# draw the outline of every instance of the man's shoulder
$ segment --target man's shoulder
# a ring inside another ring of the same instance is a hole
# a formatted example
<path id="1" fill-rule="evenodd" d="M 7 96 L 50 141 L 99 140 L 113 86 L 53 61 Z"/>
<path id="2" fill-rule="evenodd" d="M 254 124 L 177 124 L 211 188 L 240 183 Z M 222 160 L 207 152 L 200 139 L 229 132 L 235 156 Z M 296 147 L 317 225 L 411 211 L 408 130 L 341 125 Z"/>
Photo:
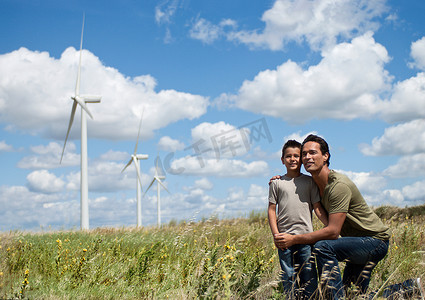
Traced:
<path id="1" fill-rule="evenodd" d="M 340 172 L 333 170 L 331 170 L 328 177 L 328 184 L 333 184 L 340 183 L 351 184 L 352 182 L 352 180 L 346 175 Z"/>

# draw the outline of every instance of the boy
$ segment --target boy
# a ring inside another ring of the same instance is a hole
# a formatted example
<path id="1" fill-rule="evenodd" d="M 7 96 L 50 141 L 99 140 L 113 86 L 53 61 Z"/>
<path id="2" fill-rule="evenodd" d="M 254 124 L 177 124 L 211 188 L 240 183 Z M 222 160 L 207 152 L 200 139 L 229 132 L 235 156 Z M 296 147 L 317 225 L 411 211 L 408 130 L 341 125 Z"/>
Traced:
<path id="1" fill-rule="evenodd" d="M 269 223 L 278 252 L 281 267 L 283 272 L 282 277 L 284 291 L 291 300 L 294 296 L 294 292 L 300 288 L 301 294 L 296 296 L 309 299 L 317 288 L 317 275 L 315 267 L 310 261 L 311 251 L 311 245 L 295 245 L 285 249 L 279 248 L 276 243 L 276 239 L 283 233 L 295 234 L 308 233 L 313 231 L 312 220 L 312 209 L 316 214 L 323 224 L 327 225 L 327 215 L 320 203 L 319 191 L 316 185 L 310 176 L 305 175 L 300 172 L 301 164 L 301 144 L 294 140 L 288 140 L 283 147 L 282 152 L 282 163 L 286 166 L 287 173 L 279 179 L 271 182 L 269 188 L 269 200 L 268 213 Z M 276 216 L 276 205 L 279 213 Z"/>

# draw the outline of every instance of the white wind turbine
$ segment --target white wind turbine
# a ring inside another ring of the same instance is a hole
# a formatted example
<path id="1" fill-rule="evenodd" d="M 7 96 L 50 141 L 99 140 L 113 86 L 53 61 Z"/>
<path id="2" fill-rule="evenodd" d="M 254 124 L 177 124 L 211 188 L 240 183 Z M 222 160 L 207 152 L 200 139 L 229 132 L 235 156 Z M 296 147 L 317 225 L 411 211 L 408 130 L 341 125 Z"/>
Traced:
<path id="1" fill-rule="evenodd" d="M 80 202 L 80 224 L 82 230 L 89 230 L 89 219 L 88 196 L 88 183 L 87 160 L 87 122 L 86 113 L 93 119 L 92 115 L 88 109 L 85 103 L 99 103 L 101 100 L 101 96 L 93 95 L 80 95 L 81 62 L 84 25 L 84 15 L 83 17 L 83 21 L 80 45 L 78 70 L 75 91 L 75 95 L 71 98 L 73 102 L 69 124 L 65 140 L 60 162 L 62 162 L 66 144 L 76 111 L 77 105 L 80 105 L 81 109 L 81 169 L 80 192 L 81 197 Z"/>
<path id="2" fill-rule="evenodd" d="M 153 179 L 149 186 L 144 194 L 145 195 L 148 191 L 155 181 L 157 181 L 157 223 L 159 227 L 161 224 L 161 220 L 160 201 L 160 186 L 161 186 L 169 193 L 170 193 L 163 183 L 162 184 L 162 180 L 165 180 L 165 175 L 163 175 L 162 170 L 160 171 L 158 167 L 159 159 L 158 155 L 155 161 L 155 174 Z"/>
<path id="3" fill-rule="evenodd" d="M 123 169 L 122 172 L 133 162 L 136 169 L 137 177 L 136 181 L 137 187 L 136 186 L 137 202 L 137 226 L 140 227 L 142 226 L 142 212 L 141 199 L 142 183 L 140 169 L 140 160 L 144 160 L 148 159 L 149 156 L 145 154 L 137 154 L 137 151 L 140 133 L 142 122 L 143 116 L 143 112 L 142 115 L 139 126 L 138 134 L 135 147 L 134 152 L 131 156 L 131 157 L 127 164 Z"/>

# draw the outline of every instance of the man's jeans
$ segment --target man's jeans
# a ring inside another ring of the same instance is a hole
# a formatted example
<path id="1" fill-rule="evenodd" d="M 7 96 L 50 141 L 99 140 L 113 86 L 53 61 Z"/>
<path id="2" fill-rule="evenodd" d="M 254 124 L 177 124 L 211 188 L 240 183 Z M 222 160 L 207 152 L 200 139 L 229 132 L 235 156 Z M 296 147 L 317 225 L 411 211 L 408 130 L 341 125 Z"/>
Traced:
<path id="1" fill-rule="evenodd" d="M 317 288 L 317 273 L 314 262 L 314 259 L 311 255 L 311 245 L 296 245 L 284 250 L 278 249 L 279 258 L 282 271 L 282 281 L 284 290 L 288 297 L 288 299 L 301 298 L 309 299 Z"/>
<path id="2" fill-rule="evenodd" d="M 341 237 L 335 240 L 324 240 L 317 242 L 314 246 L 314 254 L 316 258 L 317 265 L 320 276 L 320 280 L 322 287 L 326 287 L 327 293 L 329 293 L 326 298 L 335 299 L 343 299 L 345 294 L 344 287 L 349 287 L 352 283 L 359 287 L 361 292 L 365 293 L 369 285 L 371 272 L 378 262 L 384 258 L 388 250 L 389 240 L 381 240 L 370 237 Z M 338 261 L 345 261 L 346 263 L 342 281 Z"/>

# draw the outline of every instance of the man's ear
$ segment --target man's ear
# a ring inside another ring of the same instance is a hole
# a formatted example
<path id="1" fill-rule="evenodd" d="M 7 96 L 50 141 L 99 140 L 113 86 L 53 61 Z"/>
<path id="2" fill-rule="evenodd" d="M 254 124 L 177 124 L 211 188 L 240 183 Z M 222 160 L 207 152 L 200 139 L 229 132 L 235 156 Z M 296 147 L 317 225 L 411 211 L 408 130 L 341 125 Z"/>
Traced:
<path id="1" fill-rule="evenodd" d="M 329 155 L 329 153 L 327 152 L 323 155 L 325 159 L 324 164 L 325 166 L 325 164 L 328 165 Z"/>

